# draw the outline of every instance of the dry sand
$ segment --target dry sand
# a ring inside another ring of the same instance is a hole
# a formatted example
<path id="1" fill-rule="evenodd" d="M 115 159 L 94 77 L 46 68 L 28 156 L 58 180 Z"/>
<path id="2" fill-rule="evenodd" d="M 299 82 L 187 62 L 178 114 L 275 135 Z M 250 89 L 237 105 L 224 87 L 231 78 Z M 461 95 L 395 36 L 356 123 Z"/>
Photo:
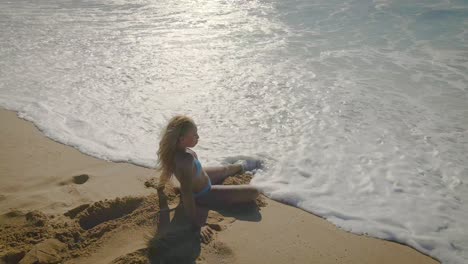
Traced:
<path id="1" fill-rule="evenodd" d="M 155 190 L 156 175 L 153 170 L 124 163 L 114 163 L 101 160 L 85 155 L 71 147 L 57 143 L 45 137 L 31 123 L 17 118 L 15 112 L 0 110 L 0 143 L 0 263 L 151 263 L 226 263 L 429 263 L 438 262 L 404 245 L 353 234 L 343 231 L 324 220 L 301 210 L 261 197 L 253 204 L 240 208 L 204 210 L 206 221 L 215 232 L 212 240 L 206 244 L 201 243 L 198 234 L 188 231 L 183 211 L 178 205 L 180 197 L 169 187 L 162 192 Z M 238 175 L 226 179 L 225 184 L 246 184 L 251 178 L 247 175 Z"/>

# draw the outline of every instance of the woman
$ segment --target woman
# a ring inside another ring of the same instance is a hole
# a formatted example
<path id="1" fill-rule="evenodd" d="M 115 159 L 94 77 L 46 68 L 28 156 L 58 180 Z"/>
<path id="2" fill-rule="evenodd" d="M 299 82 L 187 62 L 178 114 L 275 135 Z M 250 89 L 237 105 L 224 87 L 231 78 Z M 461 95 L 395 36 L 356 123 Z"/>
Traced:
<path id="1" fill-rule="evenodd" d="M 158 157 L 159 169 L 161 170 L 160 187 L 164 185 L 174 174 L 180 184 L 180 190 L 184 209 L 191 222 L 194 229 L 199 230 L 205 224 L 197 222 L 196 205 L 229 205 L 254 201 L 259 194 L 257 189 L 248 185 L 227 186 L 223 185 L 218 185 L 228 176 L 241 172 L 249 171 L 258 168 L 260 164 L 258 160 L 239 161 L 234 164 L 218 167 L 209 167 L 203 168 L 195 152 L 190 149 L 197 145 L 199 137 L 197 131 L 197 127 L 191 118 L 184 116 L 175 116 L 169 122 L 163 133 L 159 144 Z"/>

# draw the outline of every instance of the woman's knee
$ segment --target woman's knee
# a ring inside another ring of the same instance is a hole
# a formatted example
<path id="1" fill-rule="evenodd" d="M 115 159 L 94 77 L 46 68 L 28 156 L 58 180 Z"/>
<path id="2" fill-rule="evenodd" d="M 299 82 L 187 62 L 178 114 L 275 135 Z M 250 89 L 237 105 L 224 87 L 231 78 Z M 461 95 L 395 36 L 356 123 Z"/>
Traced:
<path id="1" fill-rule="evenodd" d="M 248 196 L 253 200 L 254 200 L 258 197 L 260 193 L 258 189 L 254 187 L 250 186 L 248 188 Z"/>

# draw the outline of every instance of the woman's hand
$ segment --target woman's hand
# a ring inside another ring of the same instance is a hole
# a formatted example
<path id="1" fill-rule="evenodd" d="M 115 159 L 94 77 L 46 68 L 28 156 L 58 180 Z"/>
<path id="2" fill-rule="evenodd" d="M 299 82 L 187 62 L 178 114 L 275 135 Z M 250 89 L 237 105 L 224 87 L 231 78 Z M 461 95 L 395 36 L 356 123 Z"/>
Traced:
<path id="1" fill-rule="evenodd" d="M 202 243 L 207 244 L 212 240 L 214 233 L 214 232 L 207 224 L 200 229 L 200 236 Z"/>

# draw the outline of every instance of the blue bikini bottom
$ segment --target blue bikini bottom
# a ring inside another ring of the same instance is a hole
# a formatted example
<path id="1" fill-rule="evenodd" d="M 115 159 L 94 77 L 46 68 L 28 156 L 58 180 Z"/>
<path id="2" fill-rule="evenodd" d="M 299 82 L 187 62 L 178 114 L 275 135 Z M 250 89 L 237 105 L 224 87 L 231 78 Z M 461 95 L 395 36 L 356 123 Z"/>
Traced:
<path id="1" fill-rule="evenodd" d="M 194 193 L 194 198 L 198 198 L 208 193 L 211 189 L 211 184 L 212 186 L 210 178 L 208 178 L 208 183 L 206 187 L 204 189 L 197 193 Z"/>

